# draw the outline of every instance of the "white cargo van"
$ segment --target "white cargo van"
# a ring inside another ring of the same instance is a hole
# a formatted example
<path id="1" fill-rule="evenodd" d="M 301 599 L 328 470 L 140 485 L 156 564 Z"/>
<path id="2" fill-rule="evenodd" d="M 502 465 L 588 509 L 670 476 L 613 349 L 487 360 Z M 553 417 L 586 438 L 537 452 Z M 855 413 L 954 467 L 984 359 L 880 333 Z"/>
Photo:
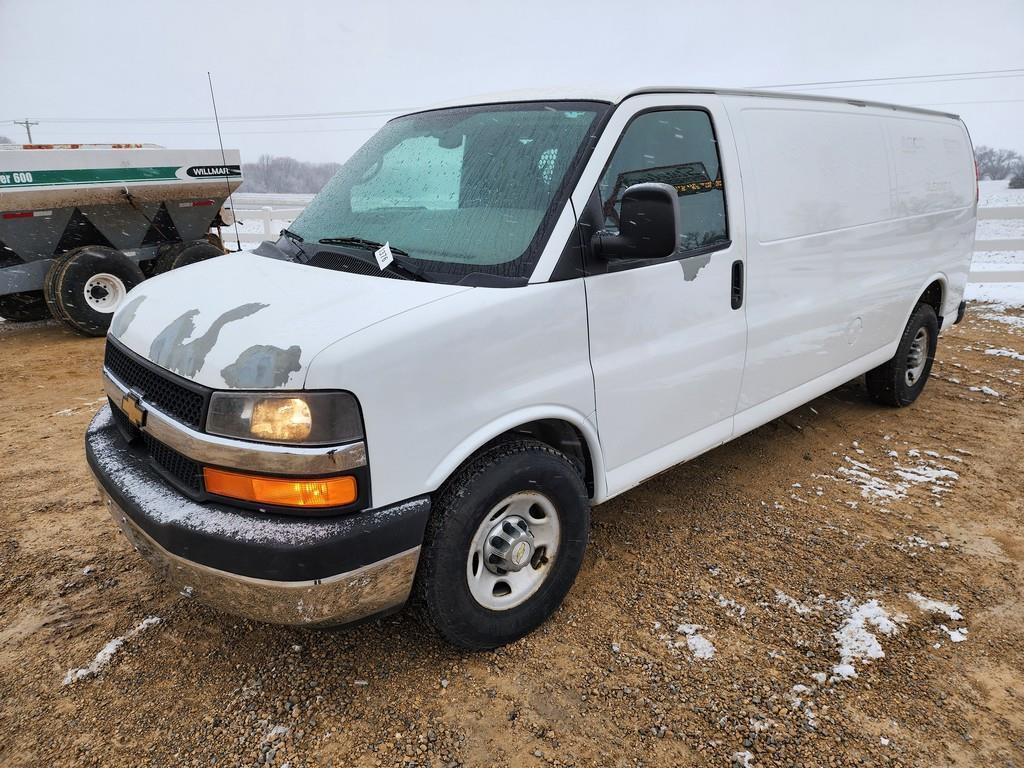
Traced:
<path id="1" fill-rule="evenodd" d="M 975 228 L 977 191 L 971 143 L 963 123 L 954 115 L 851 100 L 731 90 L 652 88 L 627 93 L 534 95 L 439 108 L 395 118 L 357 151 L 277 242 L 162 275 L 135 287 L 111 324 L 102 374 L 111 405 L 100 412 L 87 433 L 87 456 L 116 521 L 133 544 L 171 581 L 213 605 L 261 620 L 314 626 L 343 623 L 397 609 L 414 593 L 441 634 L 459 646 L 486 649 L 531 631 L 558 607 L 580 568 L 588 538 L 589 508 L 863 374 L 871 397 L 890 407 L 912 404 L 927 381 L 939 331 L 960 320 Z"/>

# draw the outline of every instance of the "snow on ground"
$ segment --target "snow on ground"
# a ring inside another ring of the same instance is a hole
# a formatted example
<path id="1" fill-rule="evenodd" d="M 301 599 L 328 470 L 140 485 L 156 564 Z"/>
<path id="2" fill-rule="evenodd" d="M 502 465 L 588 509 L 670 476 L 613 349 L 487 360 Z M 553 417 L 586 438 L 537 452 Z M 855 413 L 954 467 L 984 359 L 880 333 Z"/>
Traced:
<path id="1" fill-rule="evenodd" d="M 1007 307 L 1024 308 L 1024 282 L 1016 283 L 968 283 L 964 297 L 970 302 L 981 302 L 998 304 Z M 976 261 L 974 268 L 987 268 L 987 265 L 979 265 Z M 1020 264 L 1024 269 L 1024 260 Z"/>
<path id="2" fill-rule="evenodd" d="M 715 648 L 713 644 L 702 635 L 699 631 L 702 627 L 694 624 L 680 624 L 677 628 L 677 633 L 685 636 L 685 643 L 695 659 L 706 660 L 713 658 L 715 654 Z M 682 642 L 677 642 L 676 647 L 682 645 Z"/>
<path id="3" fill-rule="evenodd" d="M 901 614 L 891 615 L 875 598 L 858 604 L 853 598 L 846 598 L 836 603 L 840 610 L 847 616 L 842 624 L 833 634 L 839 651 L 840 662 L 832 667 L 833 678 L 837 680 L 846 680 L 857 676 L 855 662 L 883 658 L 885 654 L 874 630 L 885 636 L 891 636 L 897 634 L 900 624 L 906 622 L 906 616 Z"/>
<path id="4" fill-rule="evenodd" d="M 952 620 L 962 620 L 963 616 L 958 606 L 953 604 L 948 603 L 928 598 L 916 592 L 907 593 L 907 597 L 923 612 L 928 613 L 942 613 Z"/>
<path id="5" fill-rule="evenodd" d="M 938 455 L 934 450 L 922 456 L 919 450 L 909 449 L 906 456 L 915 461 L 904 464 L 898 463 L 899 453 L 893 450 L 888 455 L 893 461 L 892 468 L 886 471 L 867 463 L 844 455 L 844 461 L 849 465 L 837 468 L 836 473 L 849 483 L 860 488 L 862 497 L 870 501 L 902 500 L 914 485 L 928 485 L 933 495 L 938 496 L 948 491 L 959 478 L 959 474 L 937 461 Z"/>
<path id="6" fill-rule="evenodd" d="M 969 301 L 998 303 L 1005 306 L 1024 307 L 1024 283 L 981 283 L 967 285 L 966 297 Z M 979 184 L 979 208 L 1014 206 L 1024 206 L 1024 190 L 1008 190 L 1008 181 L 999 181 L 984 181 Z M 1024 269 L 1024 251 L 992 252 L 975 252 L 971 268 L 977 270 Z M 977 240 L 1010 239 L 1024 237 L 1024 223 L 1020 220 L 979 220 L 976 234 Z"/>
<path id="7" fill-rule="evenodd" d="M 816 613 L 822 611 L 822 604 L 825 600 L 824 595 L 818 595 L 816 601 L 817 605 L 808 605 L 799 601 L 782 591 L 777 589 L 775 592 L 776 596 L 776 603 L 787 606 L 800 615 L 806 615 L 813 612 Z"/>
<path id="8" fill-rule="evenodd" d="M 999 348 L 991 348 L 984 351 L 984 354 L 988 355 L 1004 357 L 1019 361 L 1024 361 L 1024 355 L 1014 350 Z"/>
<path id="9" fill-rule="evenodd" d="M 87 667 L 69 670 L 61 684 L 65 686 L 96 675 L 109 664 L 114 656 L 126 642 L 153 626 L 161 622 L 161 618 L 153 616 L 145 619 L 124 635 L 115 638 L 108 642 L 97 654 Z"/>

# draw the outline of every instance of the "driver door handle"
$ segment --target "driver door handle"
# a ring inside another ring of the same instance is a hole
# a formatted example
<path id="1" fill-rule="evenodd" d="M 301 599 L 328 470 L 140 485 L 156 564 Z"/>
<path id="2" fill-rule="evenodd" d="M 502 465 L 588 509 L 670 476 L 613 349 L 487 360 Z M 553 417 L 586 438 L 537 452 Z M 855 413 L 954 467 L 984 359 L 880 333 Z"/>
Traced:
<path id="1" fill-rule="evenodd" d="M 744 263 L 740 260 L 736 260 L 732 264 L 731 299 L 731 306 L 734 311 L 742 307 L 744 298 Z"/>

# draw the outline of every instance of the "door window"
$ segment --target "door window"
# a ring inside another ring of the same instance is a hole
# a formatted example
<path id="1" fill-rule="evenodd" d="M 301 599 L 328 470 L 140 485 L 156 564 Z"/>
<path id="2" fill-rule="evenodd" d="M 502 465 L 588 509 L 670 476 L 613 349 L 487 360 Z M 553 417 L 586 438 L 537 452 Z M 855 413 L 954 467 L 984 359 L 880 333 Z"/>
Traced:
<path id="1" fill-rule="evenodd" d="M 598 188 L 603 210 L 604 226 L 607 230 L 618 231 L 621 195 L 628 187 L 638 183 L 657 182 L 668 184 L 676 189 L 679 199 L 681 218 L 681 245 L 683 252 L 728 243 L 728 234 L 722 174 L 716 139 L 709 115 L 701 110 L 661 110 L 641 114 L 628 125 L 604 172 Z"/>

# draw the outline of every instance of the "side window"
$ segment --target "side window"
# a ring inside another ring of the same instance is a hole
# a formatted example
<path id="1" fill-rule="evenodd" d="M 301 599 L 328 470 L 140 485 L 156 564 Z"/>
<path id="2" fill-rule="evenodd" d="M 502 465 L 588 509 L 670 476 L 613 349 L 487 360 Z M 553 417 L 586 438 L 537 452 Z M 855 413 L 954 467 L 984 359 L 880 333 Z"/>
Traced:
<path id="1" fill-rule="evenodd" d="M 681 246 L 684 251 L 728 241 L 723 182 L 717 145 L 709 115 L 702 110 L 657 110 L 640 115 L 629 124 L 599 183 L 599 191 L 606 229 L 617 230 L 620 199 L 626 188 L 637 183 L 658 182 L 672 185 L 678 192 L 682 221 Z"/>
<path id="2" fill-rule="evenodd" d="M 458 208 L 463 164 L 463 143 L 456 147 L 446 149 L 435 137 L 423 136 L 408 139 L 398 144 L 384 154 L 379 164 L 368 169 L 362 181 L 354 185 L 351 192 L 351 209 L 356 212 L 398 208 L 419 208 L 433 210 Z"/>

